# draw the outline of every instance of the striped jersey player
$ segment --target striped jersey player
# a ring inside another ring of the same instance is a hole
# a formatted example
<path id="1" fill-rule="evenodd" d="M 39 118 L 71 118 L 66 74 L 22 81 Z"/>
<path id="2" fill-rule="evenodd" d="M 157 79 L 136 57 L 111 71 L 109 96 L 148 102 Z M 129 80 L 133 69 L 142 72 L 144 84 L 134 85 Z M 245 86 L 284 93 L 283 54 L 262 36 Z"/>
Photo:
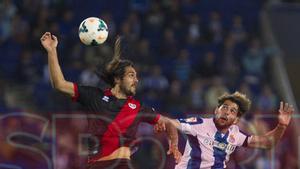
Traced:
<path id="1" fill-rule="evenodd" d="M 193 117 L 186 119 L 179 119 L 181 126 L 181 130 L 187 135 L 188 141 L 186 145 L 183 157 L 182 156 L 181 161 L 176 167 L 176 169 L 185 169 L 189 167 L 196 168 L 225 168 L 225 162 L 229 160 L 230 154 L 235 150 L 237 146 L 246 146 L 247 144 L 248 136 L 239 131 L 238 126 L 232 125 L 226 133 L 218 131 L 213 118 L 197 118 Z"/>
<path id="2" fill-rule="evenodd" d="M 215 116 L 212 118 L 206 118 L 192 117 L 185 119 L 171 120 L 173 124 L 187 136 L 187 141 L 184 153 L 179 162 L 175 167 L 175 169 L 221 169 L 226 168 L 226 162 L 228 162 L 230 154 L 233 153 L 236 147 L 243 146 L 250 148 L 257 148 L 270 149 L 278 142 L 284 133 L 289 123 L 294 110 L 292 106 L 286 103 L 281 102 L 278 117 L 278 125 L 272 130 L 260 136 L 253 135 L 249 136 L 240 131 L 238 126 L 236 125 L 243 114 L 248 111 L 251 103 L 249 99 L 244 95 L 238 92 L 231 94 L 224 94 L 218 98 L 218 105 L 215 111 Z"/>

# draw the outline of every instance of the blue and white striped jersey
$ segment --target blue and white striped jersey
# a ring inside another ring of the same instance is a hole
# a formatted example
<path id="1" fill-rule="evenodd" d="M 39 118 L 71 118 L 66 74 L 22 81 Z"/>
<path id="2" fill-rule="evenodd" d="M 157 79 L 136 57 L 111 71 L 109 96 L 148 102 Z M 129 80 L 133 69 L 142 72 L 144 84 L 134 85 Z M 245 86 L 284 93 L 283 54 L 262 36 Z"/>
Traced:
<path id="1" fill-rule="evenodd" d="M 236 125 L 232 125 L 226 135 L 218 131 L 212 118 L 199 118 L 193 117 L 191 118 L 183 119 L 179 119 L 180 125 L 181 123 L 180 129 L 183 133 L 187 135 L 187 141 L 184 153 L 179 164 L 175 166 L 175 169 L 222 169 L 226 167 L 225 163 L 229 160 L 230 154 L 234 152 L 235 148 L 238 146 L 246 145 L 248 136 L 242 133 Z"/>

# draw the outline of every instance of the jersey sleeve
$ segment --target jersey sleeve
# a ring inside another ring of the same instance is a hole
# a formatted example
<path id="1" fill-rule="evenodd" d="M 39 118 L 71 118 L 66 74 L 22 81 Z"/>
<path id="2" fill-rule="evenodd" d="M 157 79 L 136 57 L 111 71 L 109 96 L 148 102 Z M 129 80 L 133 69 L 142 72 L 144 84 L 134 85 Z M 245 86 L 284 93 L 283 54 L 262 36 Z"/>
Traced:
<path id="1" fill-rule="evenodd" d="M 202 124 L 203 122 L 204 121 L 200 118 L 196 117 L 191 117 L 189 118 L 184 118 L 186 119 L 182 118 L 176 120 L 178 120 L 180 124 L 180 128 L 179 128 L 183 133 L 195 136 L 197 135 L 197 130 L 199 130 L 195 128 L 198 128 L 199 124 Z"/>
<path id="2" fill-rule="evenodd" d="M 160 117 L 160 114 L 157 112 L 156 112 L 154 108 L 142 105 L 141 106 L 140 110 L 141 120 L 143 122 L 147 122 L 145 123 L 153 124 L 153 125 L 157 123 Z"/>
<path id="3" fill-rule="evenodd" d="M 73 101 L 81 103 L 82 105 L 86 105 L 90 104 L 99 92 L 100 89 L 95 87 L 87 86 L 82 86 L 75 83 L 73 83 L 74 87 L 74 96 L 72 98 Z"/>
<path id="4" fill-rule="evenodd" d="M 237 141 L 238 146 L 240 146 L 247 147 L 248 143 L 248 141 L 249 135 L 241 131 L 239 131 L 238 135 L 237 133 L 238 139 L 238 143 Z"/>

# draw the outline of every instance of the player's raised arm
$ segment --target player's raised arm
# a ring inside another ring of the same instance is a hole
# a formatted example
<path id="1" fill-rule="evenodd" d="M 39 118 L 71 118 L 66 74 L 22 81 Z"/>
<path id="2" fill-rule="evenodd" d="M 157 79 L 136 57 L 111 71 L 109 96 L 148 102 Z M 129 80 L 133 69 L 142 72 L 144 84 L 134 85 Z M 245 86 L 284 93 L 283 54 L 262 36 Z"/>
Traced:
<path id="1" fill-rule="evenodd" d="M 52 87 L 63 93 L 64 93 L 72 97 L 75 95 L 73 83 L 65 80 L 58 61 L 57 52 L 57 48 L 58 42 L 57 37 L 53 35 L 49 32 L 46 32 L 41 38 L 41 43 L 47 52 L 48 56 L 48 61 L 50 76 L 51 83 Z"/>
<path id="2" fill-rule="evenodd" d="M 290 122 L 292 114 L 293 114 L 294 110 L 293 106 L 286 103 L 281 102 L 280 105 L 279 113 L 278 118 L 278 125 L 272 130 L 268 132 L 264 135 L 260 136 L 251 136 L 248 141 L 248 147 L 253 148 L 258 148 L 269 149 L 276 145 L 284 133 L 286 129 Z"/>

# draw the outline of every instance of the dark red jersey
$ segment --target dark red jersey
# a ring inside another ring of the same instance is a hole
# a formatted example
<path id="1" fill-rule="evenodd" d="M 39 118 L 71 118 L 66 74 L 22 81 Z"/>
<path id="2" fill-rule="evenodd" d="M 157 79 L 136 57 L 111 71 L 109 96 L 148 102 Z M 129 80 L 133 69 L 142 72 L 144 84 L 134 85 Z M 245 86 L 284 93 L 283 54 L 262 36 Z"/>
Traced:
<path id="1" fill-rule="evenodd" d="M 85 86 L 81 86 L 74 84 L 75 95 L 72 99 L 78 102 L 83 105 L 86 111 L 90 113 L 88 120 L 88 132 L 95 138 L 91 141 L 89 146 L 91 150 L 93 155 L 91 155 L 89 161 L 91 162 L 100 158 L 111 154 L 115 150 L 123 146 L 128 147 L 133 144 L 138 126 L 140 122 L 146 122 L 151 124 L 155 124 L 159 119 L 160 115 L 155 112 L 153 108 L 144 106 L 140 101 L 135 99 L 131 95 L 126 99 L 118 99 L 112 95 L 110 89 L 102 90 L 100 88 Z"/>

